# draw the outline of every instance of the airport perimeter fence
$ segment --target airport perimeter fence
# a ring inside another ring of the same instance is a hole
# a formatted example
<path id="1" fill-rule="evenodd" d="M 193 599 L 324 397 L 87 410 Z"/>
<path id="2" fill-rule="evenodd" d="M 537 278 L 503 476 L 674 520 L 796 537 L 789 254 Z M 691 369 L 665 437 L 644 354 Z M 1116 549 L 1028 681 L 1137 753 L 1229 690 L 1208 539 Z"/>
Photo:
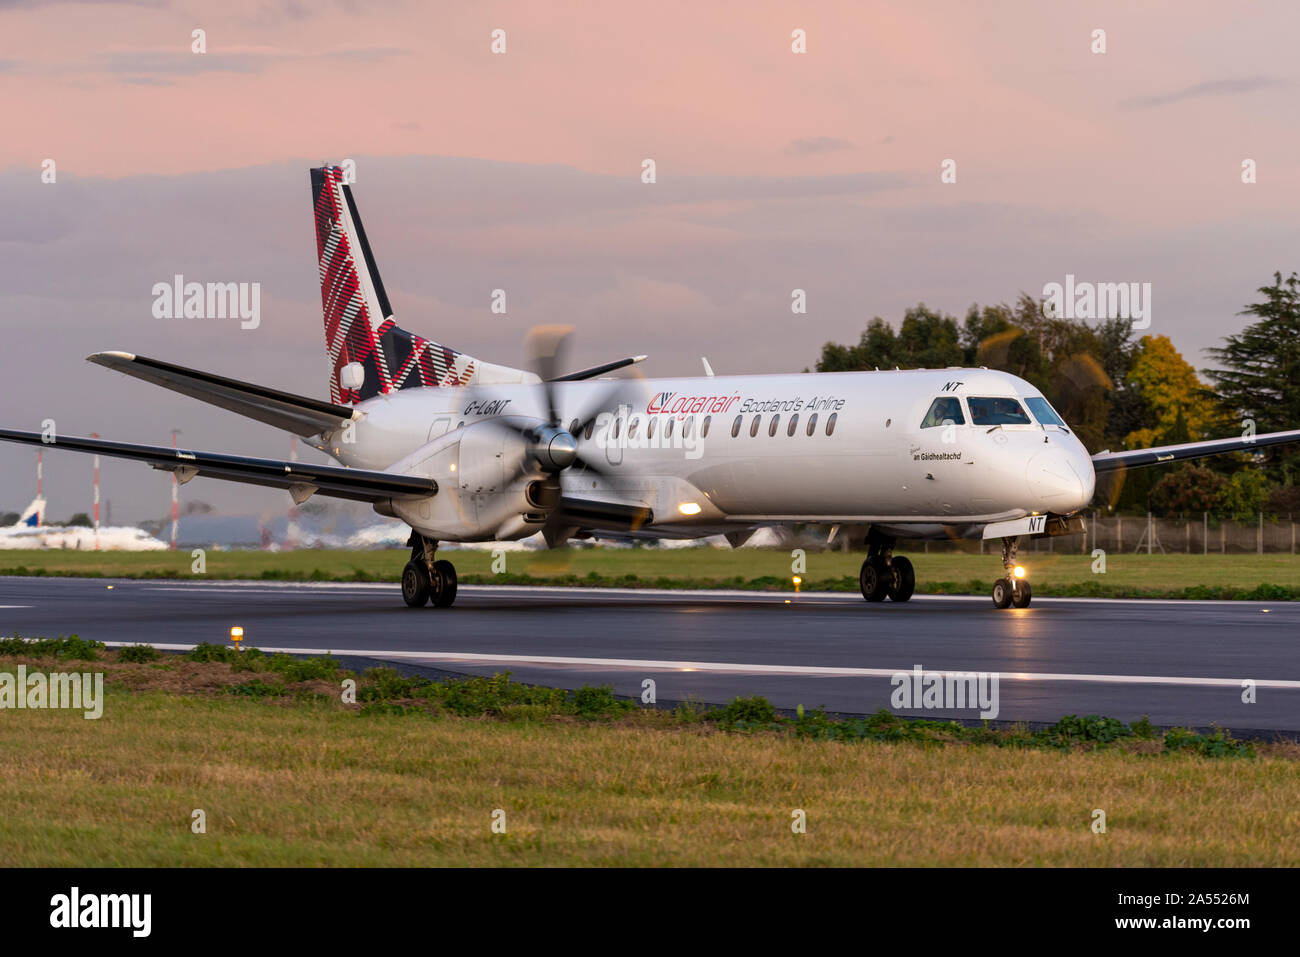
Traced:
<path id="1" fill-rule="evenodd" d="M 1261 515 L 1254 521 L 1221 520 L 1207 514 L 1177 519 L 1151 516 L 1121 516 L 1084 513 L 1086 532 L 1059 536 L 1022 539 L 1021 551 L 1088 555 L 1096 548 L 1111 553 L 1193 554 L 1297 554 L 1297 524 L 1292 516 L 1277 520 Z M 899 542 L 903 551 L 997 553 L 1001 548 L 997 539 L 986 541 Z"/>

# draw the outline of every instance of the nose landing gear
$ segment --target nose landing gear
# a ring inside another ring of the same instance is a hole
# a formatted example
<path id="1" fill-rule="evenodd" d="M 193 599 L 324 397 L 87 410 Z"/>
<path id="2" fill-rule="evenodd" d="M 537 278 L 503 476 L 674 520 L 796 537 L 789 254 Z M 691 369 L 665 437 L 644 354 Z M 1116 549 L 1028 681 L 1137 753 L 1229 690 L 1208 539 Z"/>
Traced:
<path id="1" fill-rule="evenodd" d="M 422 607 L 431 601 L 435 607 L 449 607 L 455 600 L 457 589 L 457 575 L 453 564 L 445 560 L 434 560 L 436 543 L 413 531 L 408 543 L 412 548 L 411 560 L 404 567 L 401 580 L 401 589 L 404 602 L 410 607 Z"/>
<path id="2" fill-rule="evenodd" d="M 1003 537 L 1003 565 L 1006 571 L 1006 576 L 995 581 L 992 591 L 992 597 L 995 607 L 1002 609 L 1012 606 L 1019 608 L 1029 607 L 1032 597 L 1032 590 L 1028 581 L 1023 577 L 1024 571 L 1015 563 L 1019 537 Z"/>

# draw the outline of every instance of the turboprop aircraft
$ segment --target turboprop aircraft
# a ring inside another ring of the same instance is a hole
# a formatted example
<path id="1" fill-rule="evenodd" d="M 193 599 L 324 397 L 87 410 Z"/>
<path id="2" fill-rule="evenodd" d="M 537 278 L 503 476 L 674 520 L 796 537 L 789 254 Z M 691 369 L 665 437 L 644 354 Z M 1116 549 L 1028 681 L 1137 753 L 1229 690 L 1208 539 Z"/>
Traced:
<path id="1" fill-rule="evenodd" d="M 550 546 L 603 533 L 655 538 L 724 535 L 736 547 L 761 526 L 825 523 L 867 545 L 859 582 L 865 600 L 906 602 L 916 586 L 913 565 L 893 550 L 898 539 L 973 536 L 1001 540 L 1005 575 L 992 587 L 995 607 L 1028 607 L 1033 592 L 1016 555 L 1019 539 L 1080 531 L 1098 474 L 1300 441 L 1300 430 L 1091 455 L 1035 386 L 1013 375 L 982 368 L 646 379 L 606 377 L 645 358 L 637 355 L 571 373 L 562 366 L 567 330 L 549 326 L 531 334 L 532 371 L 487 363 L 397 326 L 351 191 L 338 166 L 311 170 L 326 349 L 332 368 L 327 402 L 123 352 L 97 352 L 88 360 L 301 436 L 341 464 L 319 465 L 58 435 L 56 447 L 143 461 L 186 482 L 198 476 L 283 488 L 300 504 L 314 494 L 370 502 L 377 513 L 401 519 L 412 529 L 400 590 L 408 606 L 451 606 L 458 580 L 452 562 L 435 557 L 438 543 L 515 540 L 541 532 Z M 51 445 L 44 434 L 0 429 L 0 440 Z"/>

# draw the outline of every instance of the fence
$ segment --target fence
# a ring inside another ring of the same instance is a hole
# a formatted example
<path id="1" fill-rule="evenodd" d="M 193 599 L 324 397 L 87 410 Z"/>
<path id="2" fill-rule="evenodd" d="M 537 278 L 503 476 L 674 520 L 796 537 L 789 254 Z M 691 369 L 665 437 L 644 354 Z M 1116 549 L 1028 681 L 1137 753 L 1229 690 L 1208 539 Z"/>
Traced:
<path id="1" fill-rule="evenodd" d="M 1195 554 L 1296 553 L 1298 524 L 1289 517 L 1282 520 L 1270 520 L 1261 515 L 1254 521 L 1241 522 L 1218 520 L 1208 515 L 1176 519 L 1147 516 L 1103 516 L 1098 513 L 1085 513 L 1086 532 L 1053 537 L 1022 539 L 1020 551 L 1088 554 L 1097 547 L 1109 553 Z M 927 542 L 924 551 L 996 552 L 1001 548 L 998 540 L 975 542 Z"/>

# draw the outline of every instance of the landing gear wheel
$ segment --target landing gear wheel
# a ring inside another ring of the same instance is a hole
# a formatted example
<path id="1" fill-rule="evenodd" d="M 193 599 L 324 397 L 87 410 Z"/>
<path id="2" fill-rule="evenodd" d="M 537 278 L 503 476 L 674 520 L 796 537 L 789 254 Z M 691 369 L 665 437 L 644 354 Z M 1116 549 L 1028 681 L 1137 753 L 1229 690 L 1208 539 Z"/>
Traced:
<path id="1" fill-rule="evenodd" d="M 448 607 L 452 605 L 456 597 L 457 589 L 457 575 L 453 564 L 445 560 L 437 560 L 433 566 L 432 597 L 433 605 L 437 607 Z"/>
<path id="2" fill-rule="evenodd" d="M 404 567 L 401 579 L 402 598 L 408 606 L 414 608 L 423 607 L 428 601 L 432 590 L 428 573 L 423 563 L 408 561 Z"/>
<path id="3" fill-rule="evenodd" d="M 1015 607 L 1020 608 L 1024 608 L 1029 606 L 1032 598 L 1032 591 L 1029 582 L 1023 579 L 1018 582 L 1012 602 Z"/>
<path id="4" fill-rule="evenodd" d="M 915 577 L 912 563 L 905 557 L 896 555 L 892 559 L 889 568 L 888 583 L 888 597 L 894 602 L 906 602 L 912 597 L 915 587 Z"/>
<path id="5" fill-rule="evenodd" d="M 995 581 L 993 586 L 992 595 L 993 602 L 996 608 L 1005 609 L 1011 605 L 1013 598 L 1013 591 L 1011 583 L 1008 579 L 1002 578 Z"/>
<path id="6" fill-rule="evenodd" d="M 879 602 L 885 600 L 890 586 L 891 578 L 890 570 L 883 560 L 877 556 L 872 556 L 862 563 L 860 574 L 860 587 L 863 597 L 869 602 Z"/>

